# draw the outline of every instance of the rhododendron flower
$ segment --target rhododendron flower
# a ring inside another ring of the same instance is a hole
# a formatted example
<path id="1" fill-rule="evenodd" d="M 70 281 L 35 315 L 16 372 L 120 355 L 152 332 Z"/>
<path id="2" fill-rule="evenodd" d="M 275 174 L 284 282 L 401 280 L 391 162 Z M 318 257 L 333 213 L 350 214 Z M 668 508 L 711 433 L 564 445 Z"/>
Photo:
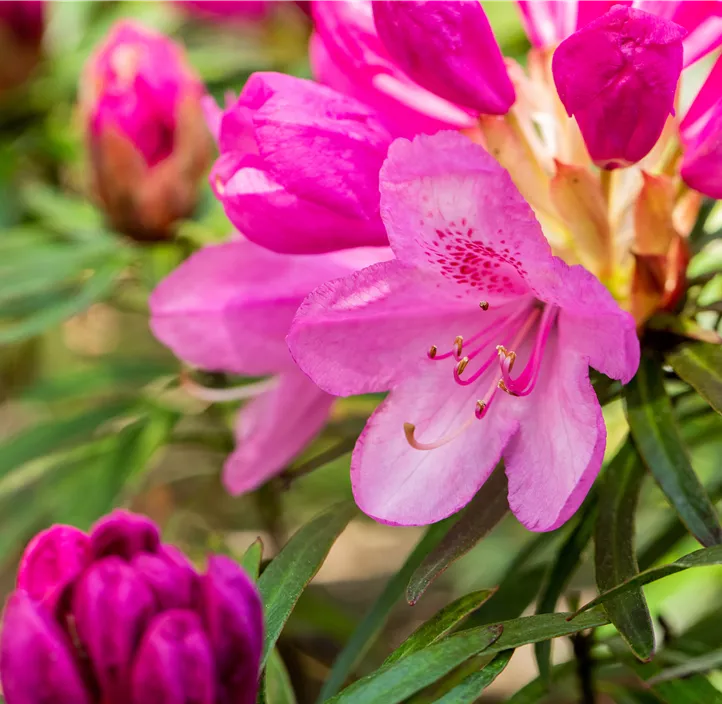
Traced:
<path id="1" fill-rule="evenodd" d="M 668 116 L 674 113 L 675 92 L 682 68 L 682 39 L 686 33 L 680 26 L 645 12 L 616 5 L 612 10 L 586 25 L 563 41 L 554 53 L 552 65 L 555 83 L 561 100 L 568 114 L 576 118 L 592 160 L 602 168 L 616 168 L 636 163 L 650 151 L 660 136 Z"/>
<path id="2" fill-rule="evenodd" d="M 199 79 L 187 63 L 180 47 L 167 38 L 132 22 L 118 23 L 88 62 L 82 78 L 80 99 L 96 192 L 113 225 L 123 232 L 138 239 L 161 239 L 171 235 L 173 222 L 191 212 L 196 202 L 198 186 L 210 159 L 210 145 L 200 104 L 204 89 Z"/>
<path id="3" fill-rule="evenodd" d="M 17 587 L 6 604 L 0 639 L 0 677 L 6 704 L 148 704 L 194 702 L 201 704 L 252 704 L 256 699 L 263 638 L 263 614 L 261 600 L 253 582 L 233 561 L 221 556 L 210 557 L 206 573 L 200 576 L 179 550 L 161 543 L 157 527 L 148 518 L 118 510 L 97 522 L 88 535 L 72 526 L 56 525 L 37 535 L 24 551 L 18 572 Z"/>
<path id="4" fill-rule="evenodd" d="M 706 195 L 717 199 L 722 198 L 722 59 L 718 59 L 711 72 L 685 116 L 680 126 L 681 134 L 684 145 L 684 154 L 680 169 L 681 176 L 687 185 Z"/>
<path id="5" fill-rule="evenodd" d="M 343 2 L 312 2 L 312 10 L 316 31 L 311 40 L 310 55 L 314 76 L 323 83 L 365 102 L 379 110 L 395 134 L 409 136 L 422 132 L 432 133 L 444 127 L 469 128 L 474 127 L 474 117 L 481 112 L 504 113 L 514 100 L 514 92 L 506 73 L 501 54 L 480 4 L 474 1 L 426 3 L 402 2 Z"/>
<path id="6" fill-rule="evenodd" d="M 722 44 L 722 4 L 717 0 L 614 0 L 516 0 L 525 29 L 533 46 L 544 49 L 551 48 L 576 31 L 607 12 L 615 6 L 635 8 L 673 22 L 687 30 L 684 40 L 684 66 L 690 65 Z"/>
<path id="7" fill-rule="evenodd" d="M 355 499 L 364 512 L 383 522 L 406 525 L 433 523 L 465 506 L 503 457 L 509 482 L 509 504 L 520 521 L 531 530 L 554 530 L 576 511 L 600 469 L 607 437 L 601 409 L 589 380 L 589 366 L 626 383 L 635 373 L 639 360 L 639 345 L 632 316 L 621 310 L 601 283 L 582 266 L 569 266 L 553 255 L 531 210 L 502 168 L 481 148 L 453 131 L 394 142 L 381 174 L 382 215 L 396 258 L 318 287 L 301 306 L 288 337 L 292 354 L 303 370 L 326 392 L 342 395 L 392 390 L 367 424 L 353 454 L 351 470 Z"/>
<path id="8" fill-rule="evenodd" d="M 21 85 L 32 73 L 40 59 L 42 39 L 45 25 L 45 3 L 40 0 L 7 0 L 0 3 L 0 93 Z"/>
<path id="9" fill-rule="evenodd" d="M 211 183 L 231 222 L 251 240 L 276 251 L 292 253 L 314 253 L 349 247 L 386 244 L 386 235 L 379 216 L 378 173 L 392 138 L 373 110 L 353 99 L 310 81 L 274 73 L 255 73 L 247 82 L 239 98 L 221 112 L 212 102 L 206 102 L 208 120 L 219 144 L 220 156 L 211 173 Z"/>
<path id="10" fill-rule="evenodd" d="M 256 488 L 283 469 L 319 432 L 327 420 L 334 399 L 314 385 L 296 366 L 288 352 L 285 338 L 296 310 L 305 296 L 318 285 L 391 255 L 387 249 L 352 250 L 332 254 L 299 256 L 275 254 L 242 238 L 219 245 L 207 247 L 195 253 L 160 284 L 150 297 L 151 325 L 154 335 L 185 362 L 203 369 L 255 376 L 272 375 L 270 380 L 226 393 L 205 394 L 210 399 L 252 397 L 239 413 L 236 424 L 236 449 L 225 462 L 224 483 L 231 494 L 239 494 Z"/>

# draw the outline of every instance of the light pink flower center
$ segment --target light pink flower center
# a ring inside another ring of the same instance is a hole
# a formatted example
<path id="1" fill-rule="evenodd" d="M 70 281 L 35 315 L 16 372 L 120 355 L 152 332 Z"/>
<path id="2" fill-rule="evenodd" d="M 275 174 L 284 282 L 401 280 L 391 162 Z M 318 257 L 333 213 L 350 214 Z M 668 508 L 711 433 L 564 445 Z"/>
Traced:
<path id="1" fill-rule="evenodd" d="M 495 398 L 500 390 L 514 397 L 524 397 L 530 395 L 537 383 L 546 346 L 558 312 L 558 307 L 554 305 L 539 306 L 537 302 L 533 302 L 481 329 L 465 340 L 461 335 L 457 336 L 449 351 L 438 355 L 437 346 L 432 346 L 427 353 L 429 358 L 438 363 L 452 358 L 456 362 L 453 367 L 453 378 L 461 387 L 476 383 L 498 360 L 499 366 L 497 373 L 491 375 L 490 383 L 482 398 L 477 400 L 474 415 L 454 432 L 432 443 L 421 443 L 414 438 L 415 425 L 407 422 L 404 427 L 407 440 L 412 447 L 421 450 L 431 450 L 451 442 L 471 426 L 475 419 L 481 419 L 488 413 Z M 516 351 L 532 333 L 534 340 L 528 360 L 522 372 L 513 378 L 511 372 L 517 357 Z M 468 366 L 480 356 L 481 364 L 467 377 L 462 377 Z M 484 301 L 479 305 L 484 310 L 488 310 L 488 304 Z M 508 346 L 500 344 L 499 340 L 507 342 Z"/>

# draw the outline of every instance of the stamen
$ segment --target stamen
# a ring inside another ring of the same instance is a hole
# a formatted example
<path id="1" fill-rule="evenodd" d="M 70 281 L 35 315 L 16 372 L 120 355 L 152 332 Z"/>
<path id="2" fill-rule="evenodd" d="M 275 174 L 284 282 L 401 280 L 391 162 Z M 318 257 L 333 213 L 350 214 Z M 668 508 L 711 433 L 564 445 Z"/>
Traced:
<path id="1" fill-rule="evenodd" d="M 463 337 L 459 335 L 455 338 L 453 347 L 457 358 L 461 356 L 463 345 Z"/>
<path id="2" fill-rule="evenodd" d="M 436 345 L 432 345 L 429 350 L 427 354 L 430 359 L 434 359 L 436 357 L 437 351 L 437 347 Z"/>
<path id="3" fill-rule="evenodd" d="M 218 389 L 206 387 L 193 381 L 187 371 L 183 370 L 179 378 L 181 386 L 192 396 L 201 400 L 211 402 L 227 402 L 252 398 L 275 387 L 278 382 L 277 378 L 273 377 L 252 383 L 224 389 Z"/>
<path id="4" fill-rule="evenodd" d="M 404 423 L 404 431 L 407 442 L 413 448 L 418 450 L 427 451 L 435 449 L 451 442 L 461 435 L 470 427 L 474 420 L 474 416 L 466 422 L 448 435 L 432 443 L 425 443 L 417 441 L 414 436 L 416 428 L 414 424 L 410 423 Z"/>
<path id="5" fill-rule="evenodd" d="M 479 306 L 482 310 L 487 311 L 489 308 L 489 303 L 485 301 L 481 301 L 479 304 Z"/>
<path id="6" fill-rule="evenodd" d="M 461 375 L 469 363 L 469 357 L 465 357 L 460 360 L 456 366 L 456 368 L 455 373 Z"/>

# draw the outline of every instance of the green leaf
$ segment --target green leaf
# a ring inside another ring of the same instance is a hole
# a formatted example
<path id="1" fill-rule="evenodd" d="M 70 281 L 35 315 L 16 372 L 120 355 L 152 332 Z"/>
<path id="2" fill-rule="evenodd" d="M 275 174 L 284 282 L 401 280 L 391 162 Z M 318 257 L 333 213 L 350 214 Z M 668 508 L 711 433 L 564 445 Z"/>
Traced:
<path id="1" fill-rule="evenodd" d="M 383 666 L 378 670 L 356 682 L 328 701 L 340 704 L 397 704 L 439 679 L 469 658 L 487 649 L 502 634 L 503 626 L 495 625 L 455 635 L 408 656 L 392 664 Z"/>
<path id="2" fill-rule="evenodd" d="M 715 411 L 722 414 L 722 346 L 708 343 L 698 343 L 682 347 L 680 350 L 668 356 L 667 360 L 679 377 L 696 389 Z"/>
<path id="3" fill-rule="evenodd" d="M 134 403 L 128 400 L 121 400 L 90 409 L 72 417 L 40 424 L 12 436 L 0 445 L 0 478 L 12 470 L 30 461 L 90 437 L 109 421 L 126 413 L 133 407 Z"/>
<path id="4" fill-rule="evenodd" d="M 506 667 L 514 651 L 505 651 L 496 656 L 490 663 L 477 672 L 470 675 L 462 682 L 444 696 L 437 700 L 437 704 L 474 704 L 480 696 L 483 690 L 487 688 Z"/>
<path id="5" fill-rule="evenodd" d="M 262 665 L 267 659 L 296 603 L 302 592 L 321 567 L 333 544 L 355 513 L 355 506 L 344 502 L 333 507 L 302 527 L 290 540 L 277 556 L 266 568 L 258 581 L 258 586 L 264 605 L 266 629 Z"/>
<path id="6" fill-rule="evenodd" d="M 649 679 L 648 681 L 649 685 L 670 680 L 685 678 L 692 674 L 703 673 L 722 668 L 722 649 L 714 651 L 697 656 L 675 666 L 663 670 Z"/>
<path id="7" fill-rule="evenodd" d="M 384 664 L 389 664 L 398 660 L 426 647 L 442 638 L 447 634 L 465 618 L 487 601 L 495 590 L 480 590 L 461 597 L 442 609 L 433 617 L 422 625 L 408 638 L 385 660 Z"/>
<path id="8" fill-rule="evenodd" d="M 671 563 L 644 571 L 628 579 L 598 596 L 580 608 L 577 613 L 581 613 L 598 605 L 625 594 L 630 591 L 634 591 L 647 584 L 690 568 L 722 565 L 722 546 L 713 546 L 709 548 L 704 548 L 689 554 Z"/>
<path id="9" fill-rule="evenodd" d="M 557 552 L 557 556 L 545 577 L 537 605 L 536 614 L 553 612 L 560 597 L 567 588 L 571 579 L 579 565 L 583 554 L 592 536 L 598 513 L 597 493 L 590 495 L 578 514 L 577 522 L 572 531 Z M 547 642 L 542 642 L 535 645 L 535 655 L 541 677 L 549 681 L 551 672 L 551 644 Z"/>
<path id="10" fill-rule="evenodd" d="M 503 467 L 499 466 L 485 483 L 463 512 L 457 521 L 437 547 L 428 554 L 412 575 L 408 585 L 406 597 L 410 604 L 415 604 L 434 580 L 447 569 L 449 565 L 472 549 L 476 544 L 496 526 L 509 510 L 507 498 L 507 482 Z"/>
<path id="11" fill-rule="evenodd" d="M 263 543 L 260 537 L 259 537 L 248 547 L 240 561 L 241 567 L 251 576 L 254 581 L 257 581 L 259 577 L 261 563 L 263 551 Z"/>
<path id="12" fill-rule="evenodd" d="M 662 369 L 656 360 L 643 356 L 637 375 L 625 388 L 625 397 L 628 419 L 632 436 L 642 458 L 667 498 L 690 531 L 702 545 L 709 546 L 722 542 L 722 529 L 715 509 L 693 469 L 675 421 L 673 407 L 664 387 Z"/>
<path id="13" fill-rule="evenodd" d="M 639 493 L 644 476 L 643 465 L 629 437 L 604 472 L 600 488 L 599 509 L 595 538 L 595 569 L 597 585 L 600 591 L 604 592 L 622 583 L 638 573 L 634 547 L 634 519 Z M 635 655 L 642 660 L 648 660 L 654 652 L 655 642 L 651 618 L 642 590 L 638 589 L 628 591 L 618 598 L 605 602 L 605 608 L 612 622 Z"/>
<path id="14" fill-rule="evenodd" d="M 269 656 L 264 676 L 264 682 L 265 700 L 266 704 L 296 704 L 296 699 L 290 679 L 284 663 L 277 649 L 274 648 Z"/>
<path id="15" fill-rule="evenodd" d="M 429 526 L 425 534 L 399 571 L 389 580 L 386 586 L 362 620 L 342 651 L 336 659 L 319 695 L 318 702 L 324 702 L 340 690 L 349 674 L 370 646 L 385 624 L 393 608 L 402 597 L 409 579 L 427 554 L 437 545 L 447 533 L 456 518 L 452 518 Z"/>
<path id="16" fill-rule="evenodd" d="M 22 321 L 0 328 L 0 344 L 8 344 L 36 336 L 52 326 L 60 323 L 73 316 L 82 312 L 95 302 L 107 296 L 113 288 L 116 279 L 127 264 L 124 258 L 119 258 L 100 267 L 78 292 L 67 298 L 63 298 L 31 315 Z"/>

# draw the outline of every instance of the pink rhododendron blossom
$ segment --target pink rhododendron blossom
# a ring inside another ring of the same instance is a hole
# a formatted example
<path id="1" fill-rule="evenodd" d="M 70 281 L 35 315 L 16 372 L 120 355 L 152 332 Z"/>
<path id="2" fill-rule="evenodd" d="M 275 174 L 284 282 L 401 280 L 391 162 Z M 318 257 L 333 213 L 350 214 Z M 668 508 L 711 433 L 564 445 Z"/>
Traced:
<path id="1" fill-rule="evenodd" d="M 681 166 L 681 175 L 686 184 L 705 195 L 718 199 L 722 197 L 722 59 L 718 59 L 707 79 L 689 109 L 680 126 L 681 135 L 684 145 L 684 154 Z"/>
<path id="2" fill-rule="evenodd" d="M 382 214 L 396 258 L 318 287 L 302 304 L 288 338 L 292 354 L 303 370 L 326 392 L 342 395 L 392 390 L 367 424 L 353 454 L 351 473 L 356 501 L 363 510 L 381 522 L 406 525 L 433 523 L 464 507 L 488 477 L 501 457 L 505 459 L 511 509 L 527 528 L 540 531 L 557 528 L 576 511 L 600 469 L 607 435 L 599 403 L 589 380 L 589 366 L 626 383 L 635 373 L 639 360 L 639 345 L 632 316 L 622 311 L 599 281 L 581 266 L 569 266 L 552 254 L 532 211 L 503 169 L 480 147 L 454 132 L 395 141 L 381 173 Z"/>
<path id="3" fill-rule="evenodd" d="M 555 83 L 561 100 L 568 114 L 576 118 L 591 157 L 600 167 L 612 169 L 635 163 L 647 154 L 659 139 L 668 116 L 674 113 L 675 92 L 682 68 L 682 39 L 687 32 L 674 23 L 636 9 L 619 6 L 582 28 L 563 41 L 554 53 L 552 65 Z"/>
<path id="4" fill-rule="evenodd" d="M 217 137 L 220 153 L 211 175 L 211 183 L 231 222 L 251 240 L 276 251 L 290 253 L 314 253 L 349 247 L 386 244 L 386 236 L 379 214 L 378 173 L 392 138 L 373 110 L 353 99 L 314 82 L 274 73 L 255 73 L 247 82 L 239 98 L 221 112 L 211 104 L 206 105 L 207 119 Z"/>
<path id="5" fill-rule="evenodd" d="M 684 66 L 690 65 L 722 44 L 722 2 L 716 0 L 601 0 L 517 0 L 523 24 L 529 39 L 535 47 L 551 48 L 587 24 L 609 11 L 615 5 L 635 8 L 673 22 L 683 27 L 689 33 L 683 38 L 684 56 Z"/>
<path id="6" fill-rule="evenodd" d="M 239 411 L 236 427 L 236 449 L 225 462 L 224 481 L 230 493 L 239 494 L 254 489 L 285 467 L 319 433 L 328 417 L 334 399 L 318 388 L 297 368 L 288 351 L 285 339 L 295 312 L 306 295 L 318 285 L 390 256 L 386 248 L 353 250 L 331 254 L 299 256 L 276 254 L 241 238 L 224 244 L 207 247 L 197 252 L 161 282 L 150 297 L 151 325 L 154 335 L 184 361 L 200 368 L 254 376 L 272 375 L 272 380 Z"/>
<path id="7" fill-rule="evenodd" d="M 444 2 L 419 2 L 415 0 L 400 3 L 393 0 L 373 0 L 373 10 L 376 29 L 379 37 L 398 66 L 411 78 L 438 96 L 482 114 L 506 114 L 516 97 L 502 55 L 480 3 L 473 0 L 455 0 Z"/>
<path id="8" fill-rule="evenodd" d="M 162 544 L 156 524 L 142 516 L 119 510 L 99 520 L 87 534 L 71 526 L 55 525 L 35 536 L 21 558 L 15 592 L 10 595 L 3 616 L 0 644 L 0 678 L 6 704 L 177 704 L 192 702 L 199 704 L 254 704 L 257 695 L 263 638 L 263 613 L 261 599 L 252 580 L 233 561 L 221 556 L 210 557 L 205 574 L 199 575 L 184 555 L 173 546 Z"/>
<path id="9" fill-rule="evenodd" d="M 474 126 L 474 111 L 464 108 L 425 88 L 410 77 L 395 61 L 381 37 L 377 34 L 371 0 L 328 2 L 320 0 L 312 3 L 312 13 L 316 30 L 310 44 L 310 56 L 313 73 L 318 80 L 344 93 L 352 96 L 376 108 L 396 135 L 411 136 L 420 133 L 432 133 L 444 128 L 470 128 Z M 492 76 L 498 75 L 498 66 L 492 66 Z M 452 38 L 448 31 L 447 47 Z"/>

